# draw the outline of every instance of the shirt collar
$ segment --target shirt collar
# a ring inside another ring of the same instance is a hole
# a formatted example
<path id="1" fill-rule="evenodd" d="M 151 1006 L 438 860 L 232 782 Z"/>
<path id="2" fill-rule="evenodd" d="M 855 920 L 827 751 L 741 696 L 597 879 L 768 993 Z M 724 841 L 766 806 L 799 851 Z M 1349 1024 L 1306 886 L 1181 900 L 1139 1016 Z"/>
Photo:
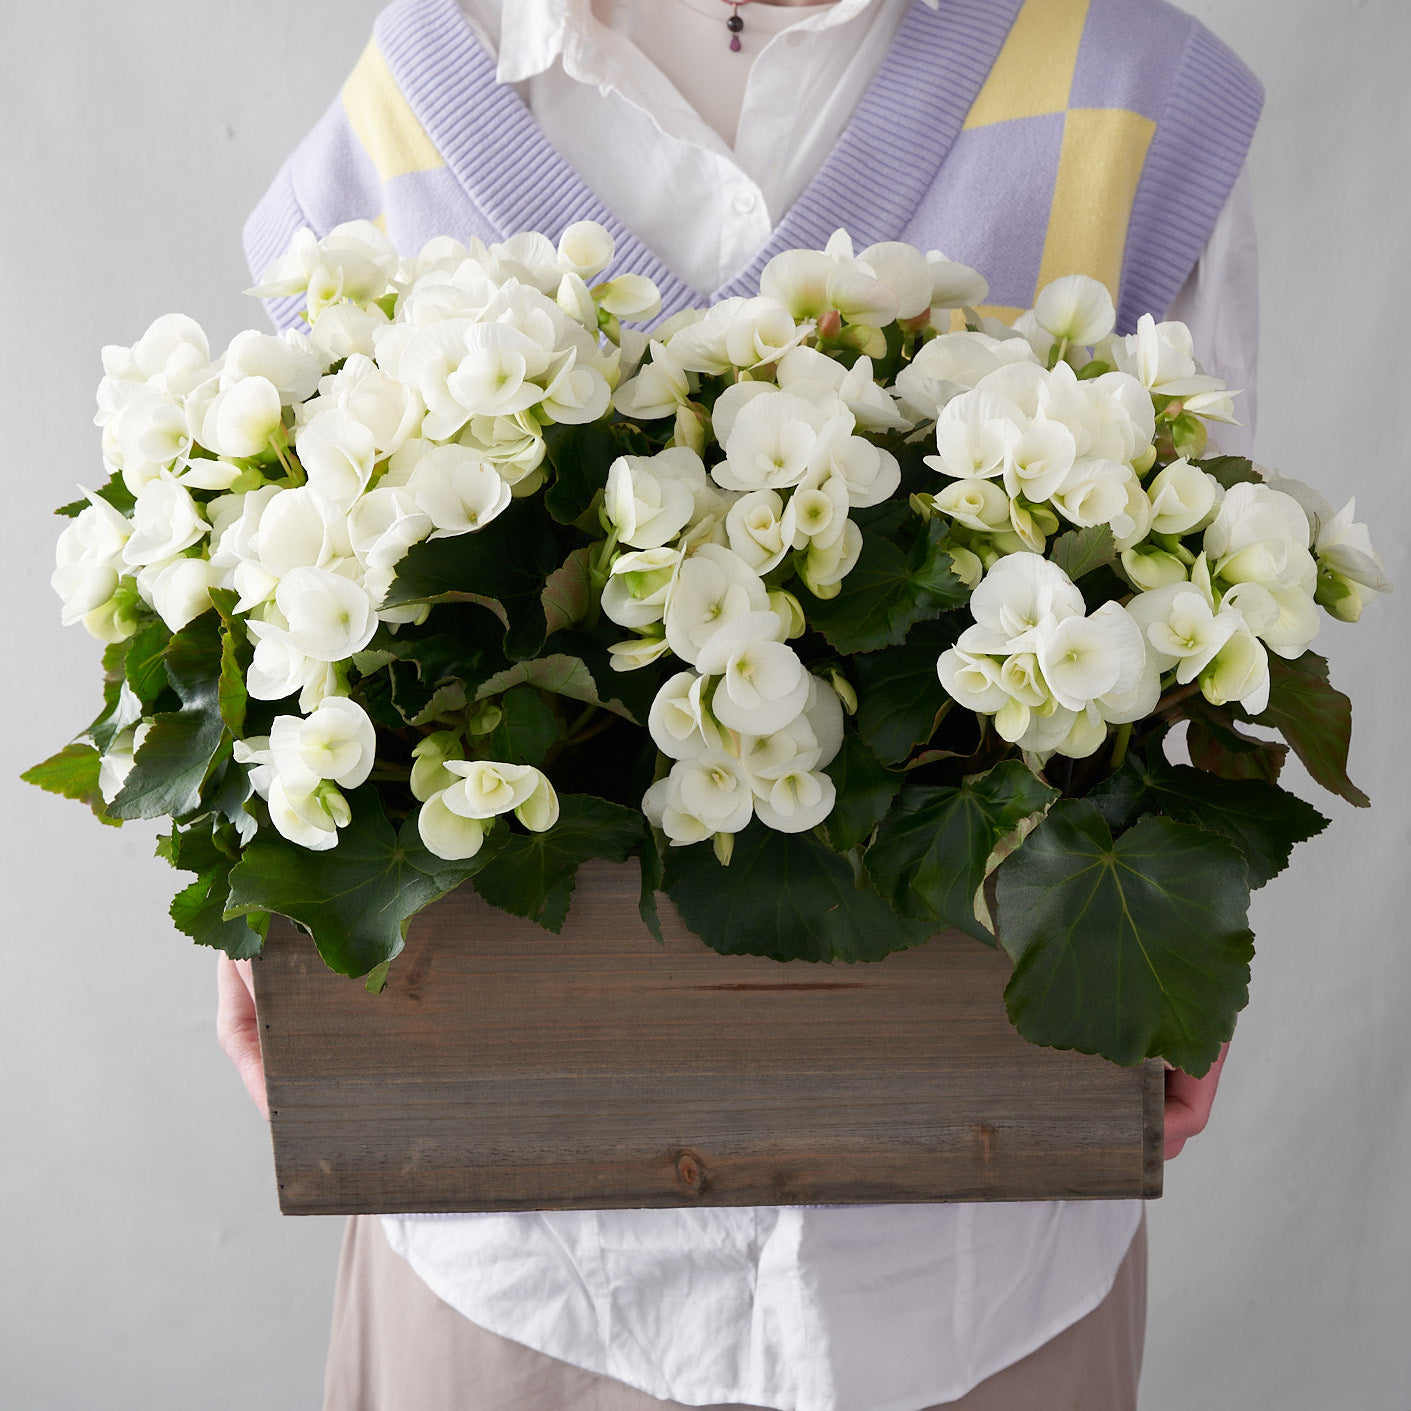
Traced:
<path id="1" fill-rule="evenodd" d="M 627 41 L 594 18 L 589 0 L 506 0 L 503 11 L 496 79 L 502 83 L 518 82 L 542 72 L 562 55 L 566 71 L 579 80 L 605 87 L 617 87 L 623 66 L 616 50 Z M 840 0 L 826 11 L 802 18 L 788 29 L 817 33 L 845 23 L 873 4 L 876 0 Z M 939 0 L 924 0 L 933 10 Z"/>

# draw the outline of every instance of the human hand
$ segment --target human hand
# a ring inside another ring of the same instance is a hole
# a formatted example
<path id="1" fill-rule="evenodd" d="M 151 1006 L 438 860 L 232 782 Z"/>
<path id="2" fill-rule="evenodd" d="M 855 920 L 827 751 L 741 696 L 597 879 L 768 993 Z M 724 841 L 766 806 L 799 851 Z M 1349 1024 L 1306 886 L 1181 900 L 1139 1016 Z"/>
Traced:
<path id="1" fill-rule="evenodd" d="M 1188 1139 L 1200 1133 L 1207 1123 L 1229 1046 L 1226 1042 L 1208 1072 L 1200 1079 L 1168 1066 L 1165 1075 L 1164 1128 L 1164 1160 L 1169 1161 L 1179 1154 Z"/>
<path id="2" fill-rule="evenodd" d="M 224 953 L 218 955 L 218 1003 L 216 1029 L 220 1046 L 235 1067 L 252 1099 L 263 1116 L 268 1119 L 268 1108 L 250 961 L 234 961 Z"/>

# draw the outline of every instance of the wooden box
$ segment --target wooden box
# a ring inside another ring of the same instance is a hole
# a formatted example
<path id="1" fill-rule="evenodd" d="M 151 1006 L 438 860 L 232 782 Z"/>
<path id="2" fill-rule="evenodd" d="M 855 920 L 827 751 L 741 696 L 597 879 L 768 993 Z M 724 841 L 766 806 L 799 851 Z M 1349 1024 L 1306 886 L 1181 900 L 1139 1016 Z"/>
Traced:
<path id="1" fill-rule="evenodd" d="M 955 931 L 876 963 L 826 966 L 717 955 L 691 934 L 662 897 L 663 947 L 638 919 L 636 864 L 584 866 L 569 919 L 560 936 L 492 909 L 465 886 L 420 914 L 380 996 L 326 970 L 309 938 L 279 919 L 254 970 L 281 1210 L 297 1214 L 1159 1196 L 1162 1182 L 1162 1064 L 1123 1069 L 1094 1057 L 1033 1047 L 1012 1032 L 1002 1005 L 1008 958 Z"/>

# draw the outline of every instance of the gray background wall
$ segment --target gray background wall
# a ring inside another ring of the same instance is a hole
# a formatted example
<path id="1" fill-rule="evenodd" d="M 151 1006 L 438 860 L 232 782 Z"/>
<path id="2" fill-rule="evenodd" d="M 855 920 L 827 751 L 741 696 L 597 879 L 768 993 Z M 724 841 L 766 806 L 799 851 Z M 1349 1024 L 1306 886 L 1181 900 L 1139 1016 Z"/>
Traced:
<path id="1" fill-rule="evenodd" d="M 362 47 L 376 4 L 250 0 L 238 6 L 3 3 L 0 132 L 5 197 L 0 246 L 9 310 L 0 344 L 0 443 L 6 666 L 0 753 L 0 844 L 8 916 L 0 978 L 6 1109 L 0 1157 L 0 1404 L 17 1411 L 316 1406 L 339 1222 L 278 1216 L 265 1131 L 213 1041 L 213 962 L 172 931 L 165 912 L 176 877 L 151 857 L 152 828 L 99 829 L 80 809 L 18 784 L 16 774 L 69 737 L 96 696 L 96 646 L 77 629 L 63 633 L 49 585 L 54 506 L 99 473 L 91 410 L 101 343 L 133 340 L 158 311 L 184 309 L 222 341 L 259 316 L 244 287 L 239 225 L 287 150 L 324 108 Z M 1352 772 L 1377 798 L 1371 814 L 1303 789 L 1335 822 L 1257 902 L 1254 1004 L 1242 1022 L 1211 1129 L 1168 1170 L 1168 1195 L 1151 1209 L 1154 1271 L 1142 1408 L 1404 1409 L 1411 1380 L 1411 1221 L 1402 1188 L 1411 1157 L 1408 925 L 1408 755 L 1403 733 L 1411 523 L 1405 341 L 1411 310 L 1406 240 L 1411 142 L 1411 21 L 1399 0 L 1330 5 L 1312 0 L 1187 1 L 1266 81 L 1269 102 L 1251 160 L 1262 250 L 1261 460 L 1315 480 L 1334 498 L 1355 492 L 1401 592 L 1356 629 L 1329 625 L 1319 643 L 1358 709 Z"/>

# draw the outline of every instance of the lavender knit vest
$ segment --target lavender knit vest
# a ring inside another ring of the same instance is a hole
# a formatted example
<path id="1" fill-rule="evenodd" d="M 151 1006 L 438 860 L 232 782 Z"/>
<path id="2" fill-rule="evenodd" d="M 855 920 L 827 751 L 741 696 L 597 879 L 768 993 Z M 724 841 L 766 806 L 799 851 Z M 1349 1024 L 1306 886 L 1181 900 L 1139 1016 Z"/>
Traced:
<path id="1" fill-rule="evenodd" d="M 1059 180 L 1066 121 L 1117 112 L 1147 132 L 1134 196 L 1111 213 L 1121 258 L 1117 327 L 1129 332 L 1142 312 L 1164 312 L 1192 268 L 1243 164 L 1263 98 L 1259 84 L 1237 58 L 1197 22 L 1159 0 L 1090 0 L 1065 109 L 965 126 L 1021 8 L 1021 0 L 943 0 L 939 12 L 915 2 L 835 150 L 750 264 L 717 291 L 696 291 L 669 269 L 608 210 L 546 139 L 515 92 L 495 80 L 495 67 L 453 0 L 397 0 L 376 21 L 375 42 L 398 88 L 445 165 L 381 179 L 337 100 L 285 165 L 245 227 L 246 256 L 257 275 L 303 225 L 321 234 L 343 220 L 382 217 L 398 246 L 410 251 L 435 234 L 495 241 L 531 228 L 554 238 L 573 220 L 595 219 L 611 230 L 618 248 L 610 274 L 633 272 L 652 278 L 662 292 L 664 314 L 738 294 L 752 294 L 766 260 L 790 247 L 819 247 L 842 225 L 859 246 L 897 238 L 975 265 L 989 278 L 994 303 L 1022 308 L 1032 303 L 1046 238 L 1066 216 L 1057 192 L 1076 207 L 1091 187 L 1100 204 L 1103 170 Z M 269 307 L 282 327 L 296 322 L 298 301 L 281 300 Z"/>

